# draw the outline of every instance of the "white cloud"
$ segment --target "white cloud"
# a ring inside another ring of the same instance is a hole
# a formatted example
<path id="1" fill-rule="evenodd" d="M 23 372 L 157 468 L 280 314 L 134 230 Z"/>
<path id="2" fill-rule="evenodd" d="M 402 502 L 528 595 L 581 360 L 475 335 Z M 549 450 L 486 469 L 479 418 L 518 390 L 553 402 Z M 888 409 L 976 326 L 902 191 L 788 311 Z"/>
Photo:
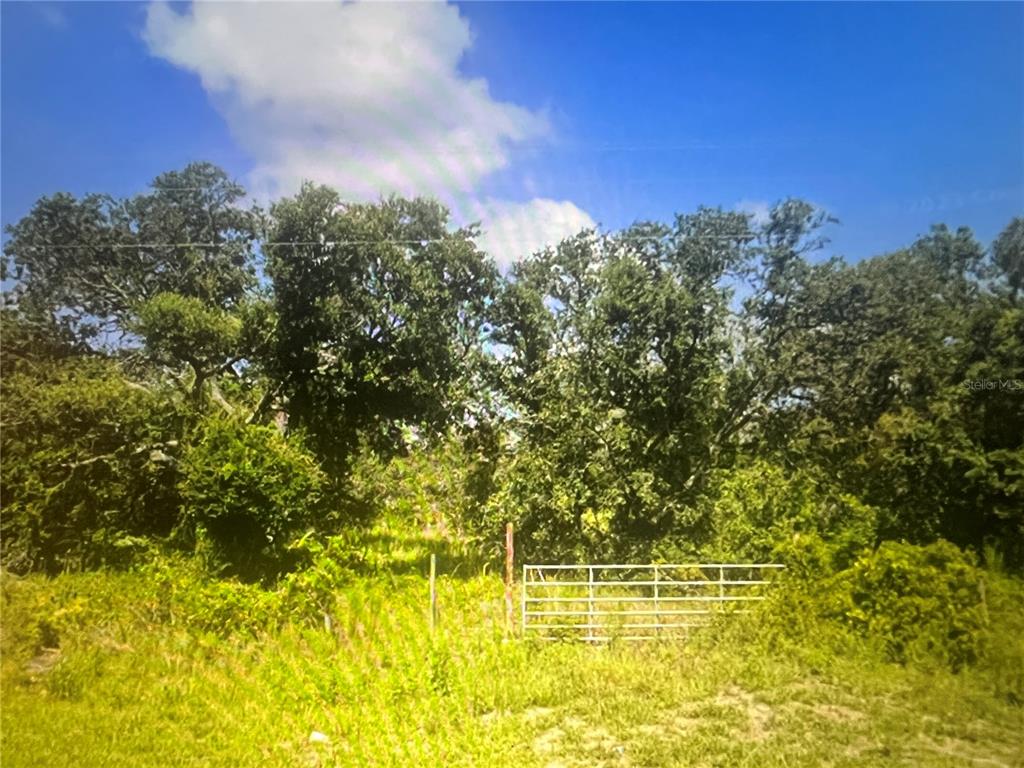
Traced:
<path id="1" fill-rule="evenodd" d="M 740 212 L 751 214 L 753 225 L 762 225 L 768 223 L 770 216 L 771 204 L 766 201 L 760 200 L 741 200 L 735 204 L 734 209 Z"/>
<path id="2" fill-rule="evenodd" d="M 492 98 L 486 80 L 465 77 L 457 66 L 472 42 L 472 31 L 454 6 L 438 3 L 309 2 L 305 3 L 195 3 L 181 14 L 163 2 L 150 4 L 143 35 L 152 53 L 196 75 L 244 149 L 256 161 L 248 185 L 258 199 L 293 193 L 304 179 L 330 184 L 348 200 L 372 200 L 388 193 L 435 196 L 451 208 L 457 225 L 480 220 L 484 233 L 478 243 L 503 266 L 594 224 L 591 216 L 571 202 L 543 198 L 528 175 L 522 182 L 527 201 L 481 200 L 476 192 L 483 178 L 510 165 L 517 143 L 545 138 L 551 131 L 544 113 Z"/>
<path id="3" fill-rule="evenodd" d="M 596 225 L 591 216 L 570 201 L 559 201 L 543 198 L 536 198 L 524 203 L 490 200 L 480 206 L 483 234 L 477 241 L 482 250 L 491 255 L 503 269 L 535 252 Z"/>
<path id="4" fill-rule="evenodd" d="M 257 162 L 250 182 L 258 196 L 294 191 L 304 178 L 334 185 L 348 199 L 374 199 L 383 193 L 432 194 L 446 201 L 471 190 L 487 175 L 507 166 L 515 143 L 547 135 L 549 126 L 542 113 L 492 98 L 485 80 L 464 77 L 457 68 L 473 39 L 468 25 L 454 6 L 437 3 L 196 3 L 180 14 L 161 1 L 149 6 L 144 37 L 152 53 L 196 74 L 240 142 Z"/>

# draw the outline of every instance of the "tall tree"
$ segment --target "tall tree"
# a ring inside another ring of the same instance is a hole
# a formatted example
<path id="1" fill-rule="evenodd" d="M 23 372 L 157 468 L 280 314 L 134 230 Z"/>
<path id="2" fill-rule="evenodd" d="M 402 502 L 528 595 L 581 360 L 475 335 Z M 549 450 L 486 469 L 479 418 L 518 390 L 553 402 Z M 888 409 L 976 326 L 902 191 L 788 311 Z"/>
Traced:
<path id="1" fill-rule="evenodd" d="M 282 390 L 291 428 L 304 431 L 333 470 L 341 473 L 361 438 L 383 451 L 399 446 L 400 426 L 413 423 L 434 429 L 460 417 L 457 385 L 467 366 L 479 355 L 484 308 L 491 294 L 496 272 L 492 263 L 474 246 L 474 229 L 450 230 L 447 211 L 434 201 L 389 199 L 377 204 L 344 204 L 330 188 L 306 184 L 298 195 L 272 206 L 267 269 L 273 281 L 278 327 L 267 368 Z"/>
<path id="2" fill-rule="evenodd" d="M 608 238 L 585 233 L 516 267 L 496 301 L 494 341 L 500 351 L 502 377 L 521 442 L 506 470 L 506 488 L 495 503 L 504 514 L 517 513 L 539 555 L 638 553 L 672 531 L 701 526 L 690 513 L 713 467 L 731 462 L 743 430 L 760 413 L 756 403 L 768 400 L 780 385 L 752 365 L 741 366 L 737 357 L 744 352 L 734 315 L 735 291 L 762 255 L 767 278 L 777 282 L 752 305 L 765 312 L 779 312 L 779 298 L 791 290 L 781 283 L 823 218 L 810 206 L 787 201 L 776 210 L 770 223 L 756 228 L 748 215 L 711 209 L 677 217 L 672 227 L 642 223 Z M 774 330 L 791 320 L 786 317 L 772 319 Z"/>
<path id="3" fill-rule="evenodd" d="M 98 194 L 77 198 L 64 192 L 40 199 L 27 216 L 8 228 L 10 239 L 4 248 L 4 272 L 16 285 L 6 299 L 17 303 L 24 316 L 43 322 L 57 321 L 82 342 L 102 346 L 122 344 L 142 303 L 161 293 L 172 292 L 224 309 L 235 305 L 255 283 L 254 254 L 255 220 L 251 212 L 237 206 L 246 193 L 220 169 L 207 163 L 195 163 L 181 171 L 162 174 L 152 182 L 152 191 L 125 200 Z"/>

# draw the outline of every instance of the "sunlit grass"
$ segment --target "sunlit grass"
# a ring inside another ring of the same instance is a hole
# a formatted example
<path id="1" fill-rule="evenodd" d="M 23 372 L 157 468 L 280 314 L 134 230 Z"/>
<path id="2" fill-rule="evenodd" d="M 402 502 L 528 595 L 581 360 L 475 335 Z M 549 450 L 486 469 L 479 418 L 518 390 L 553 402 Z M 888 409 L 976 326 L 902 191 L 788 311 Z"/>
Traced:
<path id="1" fill-rule="evenodd" d="M 839 654 L 833 644 L 760 642 L 754 621 L 697 635 L 690 643 L 594 646 L 570 643 L 533 643 L 505 637 L 501 580 L 467 568 L 439 580 L 440 621 L 436 633 L 429 631 L 426 577 L 415 572 L 358 577 L 338 589 L 326 619 L 295 614 L 263 630 L 203 631 L 201 600 L 221 600 L 214 591 L 190 604 L 193 618 L 166 615 L 148 574 L 71 574 L 55 580 L 4 578 L 2 753 L 3 766 L 517 766 L 685 766 L 1022 765 L 1022 709 L 980 676 L 905 668 L 885 663 L 867 645 Z M 394 546 L 399 559 L 418 564 L 417 543 Z M 193 575 L 182 575 L 179 589 L 188 589 Z"/>

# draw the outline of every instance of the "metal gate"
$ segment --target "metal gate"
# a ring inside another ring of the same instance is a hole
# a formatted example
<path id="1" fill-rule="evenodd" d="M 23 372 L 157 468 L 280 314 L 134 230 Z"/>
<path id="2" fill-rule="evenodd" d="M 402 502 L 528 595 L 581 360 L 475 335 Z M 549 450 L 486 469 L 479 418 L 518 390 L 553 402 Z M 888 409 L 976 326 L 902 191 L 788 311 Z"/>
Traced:
<path id="1" fill-rule="evenodd" d="M 640 641 L 685 638 L 693 628 L 707 625 L 716 614 L 747 612 L 746 603 L 763 600 L 771 571 L 785 568 L 778 564 L 650 564 L 524 565 L 522 577 L 522 636 L 546 640 L 577 639 L 589 642 L 605 642 L 615 639 Z"/>

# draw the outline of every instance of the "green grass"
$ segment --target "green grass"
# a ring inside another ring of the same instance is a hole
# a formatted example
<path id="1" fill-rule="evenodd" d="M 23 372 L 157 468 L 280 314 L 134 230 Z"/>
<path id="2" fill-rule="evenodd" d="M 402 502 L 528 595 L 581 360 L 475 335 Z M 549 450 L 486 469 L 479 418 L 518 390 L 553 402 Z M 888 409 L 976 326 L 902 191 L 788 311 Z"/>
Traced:
<path id="1" fill-rule="evenodd" d="M 567 643 L 539 644 L 504 638 L 501 581 L 466 567 L 439 579 L 440 625 L 433 637 L 427 625 L 427 579 L 410 566 L 404 573 L 356 576 L 332 592 L 329 621 L 258 587 L 202 581 L 184 563 L 135 573 L 65 575 L 54 580 L 3 578 L 2 766 L 44 766 L 541 766 L 1024 766 L 1024 709 L 989 673 L 918 669 L 885 663 L 871 645 L 847 639 L 788 640 L 772 622 L 737 617 L 685 644 L 588 646 Z M 419 562 L 415 541 L 395 556 L 404 562 Z M 326 735 L 328 743 L 310 742 L 313 730 Z"/>

